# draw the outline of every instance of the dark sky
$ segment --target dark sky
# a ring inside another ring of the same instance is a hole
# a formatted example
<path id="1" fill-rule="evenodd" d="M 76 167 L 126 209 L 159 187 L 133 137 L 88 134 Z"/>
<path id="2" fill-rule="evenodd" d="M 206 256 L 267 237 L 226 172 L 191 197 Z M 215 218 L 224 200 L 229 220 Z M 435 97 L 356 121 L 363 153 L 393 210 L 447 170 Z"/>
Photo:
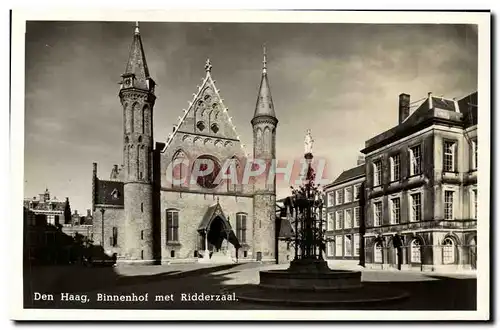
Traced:
<path id="1" fill-rule="evenodd" d="M 305 131 L 310 128 L 315 141 L 314 155 L 328 159 L 328 177 L 333 180 L 343 170 L 356 165 L 356 159 L 366 140 L 396 125 L 398 95 L 403 92 L 411 94 L 412 102 L 426 96 L 428 91 L 450 98 L 463 96 L 477 90 L 477 33 L 473 26 L 444 25 L 309 24 L 163 23 L 143 22 L 140 26 L 146 56 L 151 75 L 159 85 L 156 91 L 158 97 L 154 111 L 154 141 L 164 141 L 204 77 L 204 62 L 209 56 L 213 66 L 212 73 L 242 141 L 250 153 L 252 141 L 250 121 L 253 115 L 260 79 L 263 43 L 267 44 L 269 80 L 278 120 L 277 157 L 282 160 L 301 158 Z M 27 22 L 26 40 L 25 197 L 35 196 L 47 187 L 58 198 L 70 197 L 72 208 L 83 212 L 91 206 L 91 184 L 92 162 L 98 162 L 100 177 L 108 177 L 113 164 L 122 162 L 122 111 L 118 97 L 120 75 L 124 72 L 133 35 L 135 22 Z M 288 183 L 278 187 L 280 197 L 288 192 Z"/>

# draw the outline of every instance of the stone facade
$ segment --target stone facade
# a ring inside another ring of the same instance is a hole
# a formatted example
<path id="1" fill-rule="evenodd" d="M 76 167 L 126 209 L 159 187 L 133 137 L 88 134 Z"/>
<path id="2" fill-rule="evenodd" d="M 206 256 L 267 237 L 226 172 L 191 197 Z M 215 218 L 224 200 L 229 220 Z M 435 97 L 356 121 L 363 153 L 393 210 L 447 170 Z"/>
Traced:
<path id="1" fill-rule="evenodd" d="M 189 259 L 196 260 L 195 251 L 203 252 L 203 237 L 198 230 L 202 219 L 210 206 L 219 203 L 233 230 L 236 230 L 236 214 L 243 213 L 247 215 L 246 241 L 241 243 L 242 247 L 238 252 L 238 260 L 249 260 L 253 259 L 252 251 L 249 246 L 253 242 L 252 227 L 253 211 L 252 198 L 239 196 L 207 194 L 173 191 L 162 191 L 161 210 L 164 210 L 161 215 L 161 234 L 162 260 L 167 262 L 177 259 Z M 167 241 L 167 227 L 166 210 L 173 210 L 179 210 L 179 219 L 178 240 L 173 242 Z M 231 257 L 236 258 L 236 253 L 234 246 L 229 244 L 229 250 Z"/>
<path id="2" fill-rule="evenodd" d="M 209 253 L 223 253 L 233 260 L 259 260 L 272 262 L 289 258 L 278 258 L 279 251 L 290 251 L 277 241 L 275 183 L 243 182 L 243 171 L 248 163 L 248 157 L 236 131 L 211 74 L 212 65 L 208 59 L 205 68 L 205 77 L 195 93 L 188 109 L 181 113 L 181 119 L 165 142 L 158 142 L 153 146 L 153 110 L 155 102 L 155 83 L 149 74 L 139 30 L 136 26 L 126 71 L 123 75 L 119 95 L 123 110 L 123 164 L 114 166 L 108 181 L 97 177 L 97 164 L 94 164 L 92 184 L 94 219 L 94 243 L 103 245 L 106 252 L 118 254 L 118 260 L 133 262 L 193 262 Z M 274 111 L 267 74 L 265 57 L 260 89 L 252 125 L 254 129 L 254 156 L 269 161 L 276 157 L 275 145 L 277 120 Z M 211 160 L 216 166 L 214 173 L 224 174 L 235 173 L 236 181 L 218 180 L 214 174 L 191 180 L 190 174 L 198 169 L 196 163 L 201 160 Z M 104 243 L 102 237 L 102 217 L 104 212 Z M 231 167 L 227 168 L 228 160 L 235 166 Z M 270 169 L 266 168 L 265 177 Z"/>
<path id="3" fill-rule="evenodd" d="M 397 267 L 424 270 L 475 268 L 476 254 L 477 188 L 477 92 L 459 101 L 437 98 L 430 95 L 411 115 L 407 110 L 409 96 L 403 93 L 400 97 L 400 123 L 394 128 L 367 141 L 363 152 L 366 156 L 366 186 L 365 193 L 366 203 L 364 211 L 366 215 L 365 254 L 367 267 L 382 268 Z"/>

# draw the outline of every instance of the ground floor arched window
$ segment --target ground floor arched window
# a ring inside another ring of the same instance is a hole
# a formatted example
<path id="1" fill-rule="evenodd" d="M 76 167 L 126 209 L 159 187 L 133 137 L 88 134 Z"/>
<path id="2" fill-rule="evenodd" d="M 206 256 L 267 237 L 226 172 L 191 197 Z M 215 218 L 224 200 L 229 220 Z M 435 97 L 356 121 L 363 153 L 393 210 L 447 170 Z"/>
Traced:
<path id="1" fill-rule="evenodd" d="M 410 246 L 410 261 L 413 263 L 421 263 L 421 249 L 420 242 L 416 239 L 415 239 L 411 241 Z"/>
<path id="2" fill-rule="evenodd" d="M 443 264 L 454 264 L 456 260 L 455 250 L 455 246 L 454 242 L 451 238 L 447 237 L 443 242 L 443 247 L 442 245 L 443 253 Z"/>
<path id="3" fill-rule="evenodd" d="M 374 246 L 374 262 L 377 263 L 382 263 L 382 244 L 379 242 L 377 242 Z"/>

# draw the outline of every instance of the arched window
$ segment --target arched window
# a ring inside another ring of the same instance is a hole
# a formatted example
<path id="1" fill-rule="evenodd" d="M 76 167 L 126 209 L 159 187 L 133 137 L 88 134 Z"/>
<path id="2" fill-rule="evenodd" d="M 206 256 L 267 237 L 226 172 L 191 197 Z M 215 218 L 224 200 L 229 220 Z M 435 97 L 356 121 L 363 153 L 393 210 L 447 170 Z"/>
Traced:
<path id="1" fill-rule="evenodd" d="M 146 132 L 145 128 L 147 124 L 147 117 L 146 119 L 147 113 L 147 106 L 144 106 L 142 110 L 142 128 L 142 134 L 145 134 Z"/>
<path id="2" fill-rule="evenodd" d="M 138 178 L 143 179 L 141 178 L 140 177 L 140 155 L 141 157 L 140 150 L 140 145 L 137 145 L 136 158 L 136 176 L 135 176 L 137 181 Z"/>
<path id="3" fill-rule="evenodd" d="M 185 165 L 184 163 L 187 158 L 185 154 L 182 150 L 178 150 L 174 155 L 172 159 L 173 164 L 171 169 L 172 171 L 172 186 L 176 186 L 181 187 L 185 185 L 186 177 L 188 170 L 186 163 Z"/>
<path id="4" fill-rule="evenodd" d="M 132 107 L 130 111 L 130 118 L 129 122 L 130 126 L 130 132 L 132 133 L 134 132 L 135 120 L 135 112 L 136 112 L 138 108 L 138 104 L 136 102 Z"/>
<path id="5" fill-rule="evenodd" d="M 267 154 L 268 153 L 270 152 L 271 136 L 271 130 L 269 126 L 265 127 L 263 137 L 263 152 Z"/>
<path id="6" fill-rule="evenodd" d="M 113 227 L 112 230 L 112 234 L 111 245 L 114 247 L 116 247 L 118 242 L 118 229 L 117 227 Z"/>
<path id="7" fill-rule="evenodd" d="M 374 246 L 374 262 L 377 263 L 381 263 L 383 262 L 382 253 L 382 245 L 380 242 L 376 242 Z"/>
<path id="8" fill-rule="evenodd" d="M 228 166 L 226 173 L 226 175 L 230 177 L 232 179 L 227 179 L 227 190 L 230 191 L 237 191 L 239 186 L 239 181 L 240 165 L 239 160 L 235 157 L 237 156 L 234 156 L 228 160 L 230 162 L 230 166 Z M 234 173 L 230 172 L 232 171 L 236 172 Z"/>
<path id="9" fill-rule="evenodd" d="M 131 171 L 131 164 L 130 160 L 131 156 L 131 148 L 132 148 L 129 144 L 128 149 L 128 151 L 126 156 L 127 160 L 127 175 L 130 175 Z"/>
<path id="10" fill-rule="evenodd" d="M 166 221 L 167 239 L 167 243 L 170 242 L 178 242 L 179 238 L 178 234 L 179 220 L 179 211 L 177 210 L 171 209 L 167 209 L 166 212 Z"/>
<path id="11" fill-rule="evenodd" d="M 421 246 L 419 240 L 415 239 L 411 241 L 410 246 L 410 259 L 411 263 L 421 263 Z"/>
<path id="12" fill-rule="evenodd" d="M 197 126 L 197 127 L 199 131 L 203 131 L 205 129 L 205 125 L 203 121 L 198 121 Z M 203 115 L 203 114 L 204 113 L 200 114 Z"/>
<path id="13" fill-rule="evenodd" d="M 193 166 L 199 166 L 199 172 L 204 171 L 208 169 L 208 165 L 202 161 L 206 160 L 207 162 L 212 161 L 213 166 L 213 170 L 209 173 L 203 176 L 200 175 L 196 178 L 197 184 L 203 188 L 212 189 L 218 187 L 218 182 L 215 181 L 221 169 L 220 165 L 218 161 L 215 157 L 208 155 L 203 155 L 197 158 L 201 162 L 195 162 Z M 194 167 L 193 170 L 194 173 Z"/>
<path id="14" fill-rule="evenodd" d="M 454 242 L 451 238 L 447 237 L 443 242 L 443 264 L 454 264 L 455 262 L 455 246 Z"/>
<path id="15" fill-rule="evenodd" d="M 240 243 L 246 243 L 246 237 L 247 225 L 246 227 L 247 221 L 247 214 L 243 213 L 237 213 L 236 216 L 236 231 L 237 239 L 238 239 Z"/>

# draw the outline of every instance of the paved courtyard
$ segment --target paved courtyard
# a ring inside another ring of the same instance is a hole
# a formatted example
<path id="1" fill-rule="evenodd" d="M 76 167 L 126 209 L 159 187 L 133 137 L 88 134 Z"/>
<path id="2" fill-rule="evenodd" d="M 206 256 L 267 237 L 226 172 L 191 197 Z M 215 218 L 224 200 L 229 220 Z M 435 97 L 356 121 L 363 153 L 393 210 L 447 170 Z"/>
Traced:
<path id="1" fill-rule="evenodd" d="M 214 265 L 186 264 L 151 266 L 131 266 L 121 265 L 116 267 L 89 268 L 78 266 L 50 266 L 25 269 L 25 307 L 50 308 L 104 308 L 151 309 L 279 309 L 285 306 L 251 305 L 236 301 L 204 301 L 181 301 L 182 294 L 188 295 L 194 293 L 210 295 L 218 295 L 224 290 L 229 296 L 235 287 L 259 283 L 258 271 L 266 269 L 283 269 L 288 265 L 263 265 L 253 263 L 249 264 Z M 474 310 L 476 306 L 476 277 L 472 274 L 446 274 L 388 271 L 362 270 L 363 286 L 388 287 L 405 291 L 411 295 L 408 299 L 387 305 L 369 306 L 362 309 L 431 310 Z M 139 299 L 147 294 L 147 301 L 98 301 L 99 294 L 113 297 L 122 295 L 132 297 L 133 293 Z M 35 292 L 53 294 L 53 300 L 33 300 Z M 66 293 L 66 301 L 61 301 L 61 293 Z M 89 301 L 82 303 L 82 296 L 86 296 Z"/>

